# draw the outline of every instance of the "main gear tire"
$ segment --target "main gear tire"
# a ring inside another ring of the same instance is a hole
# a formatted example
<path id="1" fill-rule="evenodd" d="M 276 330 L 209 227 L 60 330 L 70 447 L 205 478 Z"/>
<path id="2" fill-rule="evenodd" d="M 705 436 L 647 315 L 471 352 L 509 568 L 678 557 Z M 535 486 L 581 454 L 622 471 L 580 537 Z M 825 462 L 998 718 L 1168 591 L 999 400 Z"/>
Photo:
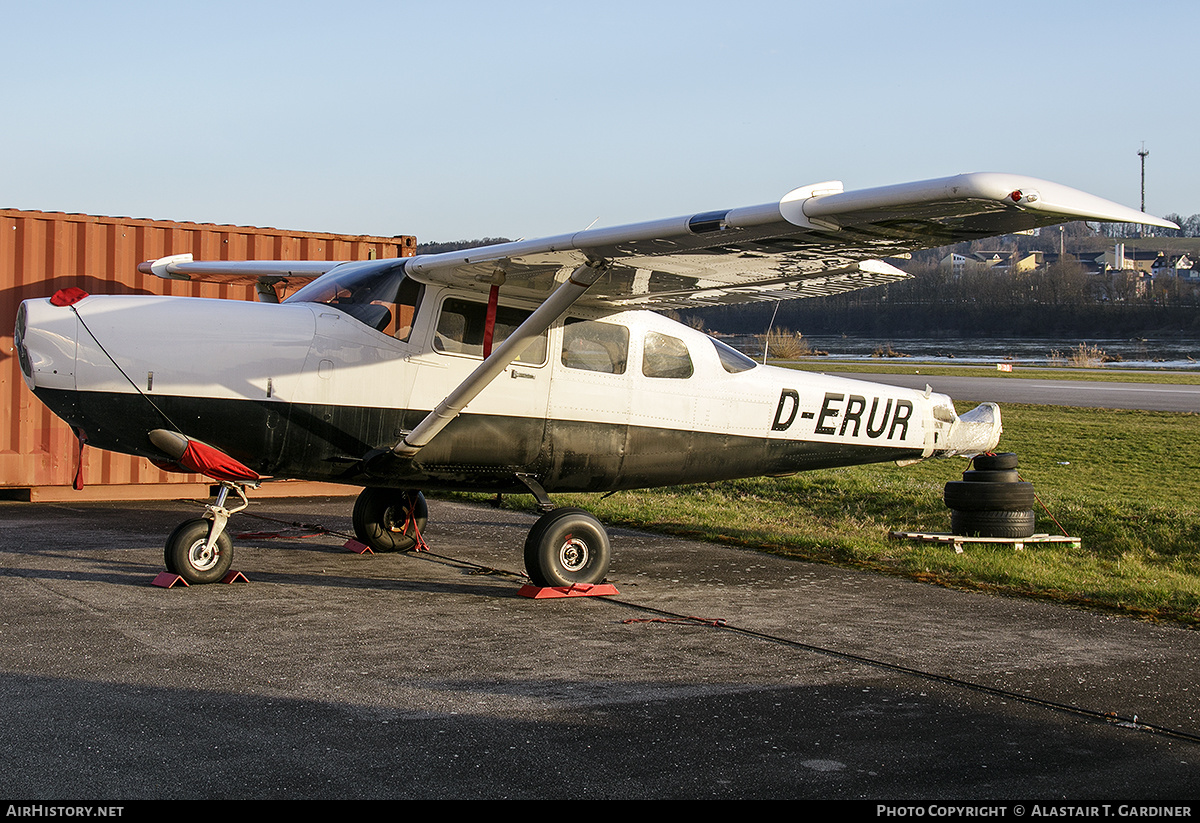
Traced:
<path id="1" fill-rule="evenodd" d="M 368 487 L 363 490 L 356 500 L 352 516 L 356 539 L 376 552 L 395 552 L 411 550 L 417 546 L 428 521 L 428 506 L 422 493 L 417 491 Z"/>
<path id="2" fill-rule="evenodd" d="M 997 469 L 995 470 L 972 470 L 964 471 L 962 475 L 963 481 L 970 482 L 1005 483 L 1013 483 L 1020 482 L 1019 472 L 1015 469 Z"/>
<path id="3" fill-rule="evenodd" d="M 525 545 L 524 555 L 526 570 L 533 584 L 542 587 L 566 587 L 585 584 L 594 585 L 604 581 L 611 558 L 611 547 L 607 533 L 600 521 L 584 510 L 575 508 L 560 508 L 543 515 L 529 532 Z"/>
<path id="4" fill-rule="evenodd" d="M 987 470 L 1016 469 L 1018 465 L 1018 456 L 1014 453 L 1007 453 L 982 454 L 976 455 L 973 460 L 973 465 L 976 470 Z"/>

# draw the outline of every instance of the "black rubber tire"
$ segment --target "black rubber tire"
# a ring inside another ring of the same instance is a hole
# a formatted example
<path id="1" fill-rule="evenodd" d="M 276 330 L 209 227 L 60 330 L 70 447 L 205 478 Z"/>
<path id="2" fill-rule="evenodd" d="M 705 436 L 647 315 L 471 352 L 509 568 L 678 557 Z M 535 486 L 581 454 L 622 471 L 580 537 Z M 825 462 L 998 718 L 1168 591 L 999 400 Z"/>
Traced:
<path id="1" fill-rule="evenodd" d="M 534 585 L 542 587 L 567 587 L 578 584 L 594 585 L 604 581 L 611 558 L 611 547 L 607 533 L 600 521 L 584 510 L 575 508 L 558 508 L 542 516 L 530 531 L 525 544 L 524 555 L 526 570 Z"/>
<path id="2" fill-rule="evenodd" d="M 989 470 L 1016 469 L 1018 465 L 1018 456 L 1014 453 L 996 453 L 994 454 L 984 454 L 976 455 L 973 461 L 975 470 Z"/>
<path id="3" fill-rule="evenodd" d="M 168 570 L 178 575 L 190 584 L 200 584 L 218 582 L 226 576 L 232 564 L 233 550 L 232 541 L 227 531 L 222 531 L 211 553 L 205 553 L 203 549 L 209 535 L 210 521 L 205 519 L 194 519 L 180 523 L 167 539 L 164 552 L 164 559 Z"/>
<path id="4" fill-rule="evenodd" d="M 985 483 L 962 481 L 951 481 L 945 484 L 944 501 L 948 508 L 960 511 L 1022 511 L 1032 509 L 1036 502 L 1033 485 L 1027 482 L 1005 483 Z"/>
<path id="5" fill-rule="evenodd" d="M 1024 511 L 951 511 L 951 530 L 954 535 L 973 537 L 990 537 L 1012 539 L 1028 538 L 1035 533 L 1035 514 L 1032 510 Z"/>
<path id="6" fill-rule="evenodd" d="M 1020 482 L 1019 472 L 1015 469 L 1004 469 L 1002 470 L 970 470 L 963 472 L 962 479 L 969 482 L 1010 483 Z"/>
<path id="7" fill-rule="evenodd" d="M 376 552 L 392 552 L 412 550 L 418 543 L 419 534 L 424 531 L 428 521 L 428 507 L 423 494 L 416 491 L 368 487 L 363 490 L 356 500 L 352 516 L 356 538 Z"/>

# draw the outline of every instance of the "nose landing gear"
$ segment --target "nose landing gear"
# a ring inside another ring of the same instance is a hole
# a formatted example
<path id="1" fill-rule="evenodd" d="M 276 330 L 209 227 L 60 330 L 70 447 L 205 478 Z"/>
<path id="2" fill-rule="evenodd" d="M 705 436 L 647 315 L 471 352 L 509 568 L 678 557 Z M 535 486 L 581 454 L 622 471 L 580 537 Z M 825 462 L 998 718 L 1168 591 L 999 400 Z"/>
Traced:
<path id="1" fill-rule="evenodd" d="M 168 571 L 181 577 L 190 584 L 218 582 L 225 577 L 231 566 L 233 554 L 232 541 L 225 529 L 230 516 L 247 508 L 249 504 L 242 484 L 221 481 L 216 501 L 206 506 L 206 512 L 202 517 L 182 522 L 167 538 L 164 553 L 164 562 Z M 225 506 L 230 490 L 237 494 L 242 502 L 232 509 Z"/>

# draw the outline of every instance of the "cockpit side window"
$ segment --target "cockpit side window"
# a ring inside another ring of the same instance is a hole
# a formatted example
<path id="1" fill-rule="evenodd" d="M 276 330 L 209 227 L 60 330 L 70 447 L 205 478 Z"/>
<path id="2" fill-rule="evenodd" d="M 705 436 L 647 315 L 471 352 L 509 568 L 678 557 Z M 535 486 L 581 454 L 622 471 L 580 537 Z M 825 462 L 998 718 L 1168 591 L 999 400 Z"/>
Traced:
<path id="1" fill-rule="evenodd" d="M 339 272 L 340 267 L 309 284 L 283 302 L 290 303 L 306 302 L 323 304 L 342 311 L 369 326 L 405 342 L 411 334 L 414 318 L 424 289 L 423 285 L 406 277 L 401 267 L 388 268 L 382 271 L 346 264 L 346 272 Z"/>
<path id="2" fill-rule="evenodd" d="M 444 301 L 439 315 L 433 347 L 439 352 L 482 357 L 486 322 L 487 307 L 485 303 L 451 297 Z M 493 347 L 497 347 L 512 334 L 531 313 L 525 310 L 502 306 L 497 306 L 493 337 Z M 533 340 L 515 361 L 528 365 L 540 365 L 545 363 L 547 351 L 547 337 L 545 333 Z"/>
<path id="3" fill-rule="evenodd" d="M 651 331 L 647 333 L 644 342 L 642 370 L 646 377 L 683 379 L 690 378 L 694 372 L 693 364 L 686 345 L 683 341 L 675 337 Z"/>

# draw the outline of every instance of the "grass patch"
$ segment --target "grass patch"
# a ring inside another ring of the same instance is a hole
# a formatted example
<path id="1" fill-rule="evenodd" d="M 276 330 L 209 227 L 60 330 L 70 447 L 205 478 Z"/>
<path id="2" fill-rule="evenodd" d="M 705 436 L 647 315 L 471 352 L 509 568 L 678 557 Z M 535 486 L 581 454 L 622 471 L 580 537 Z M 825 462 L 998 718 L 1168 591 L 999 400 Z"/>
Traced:
<path id="1" fill-rule="evenodd" d="M 1200 415 L 1190 414 L 1006 405 L 1003 449 L 1019 453 L 1021 477 L 1031 482 L 1049 512 L 1038 510 L 1038 531 L 1082 538 L 1080 550 L 1057 544 L 1036 545 L 1019 552 L 1004 545 L 968 544 L 961 555 L 949 545 L 892 540 L 892 530 L 949 532 L 950 516 L 941 498 L 945 482 L 959 479 L 968 462 L 959 458 L 929 461 L 902 468 L 889 464 L 808 472 L 785 478 L 762 478 L 692 486 L 622 492 L 604 499 L 591 495 L 555 495 L 556 504 L 583 506 L 608 523 L 758 549 L 790 557 L 892 573 L 947 586 L 1044 598 L 1142 617 L 1200 626 L 1200 457 L 1195 447 L 1200 433 Z M 512 505 L 526 506 L 528 502 L 516 497 Z"/>

